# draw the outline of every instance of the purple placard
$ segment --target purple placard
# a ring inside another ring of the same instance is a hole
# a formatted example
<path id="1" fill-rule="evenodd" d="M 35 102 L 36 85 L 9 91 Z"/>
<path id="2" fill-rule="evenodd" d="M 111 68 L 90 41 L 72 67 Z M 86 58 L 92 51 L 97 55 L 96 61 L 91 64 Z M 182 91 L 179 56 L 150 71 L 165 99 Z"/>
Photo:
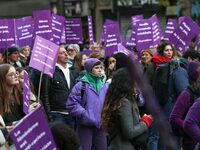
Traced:
<path id="1" fill-rule="evenodd" d="M 30 113 L 29 112 L 29 107 L 30 93 L 30 84 L 28 74 L 25 70 L 24 72 L 24 78 L 23 93 L 23 112 L 26 114 Z"/>
<path id="2" fill-rule="evenodd" d="M 178 18 L 178 24 L 180 25 L 183 20 L 189 16 L 182 16 Z"/>
<path id="3" fill-rule="evenodd" d="M 138 51 L 144 50 L 145 49 L 152 48 L 154 43 L 153 42 L 152 24 L 152 22 L 149 18 L 148 20 L 142 20 L 136 23 L 136 47 Z"/>
<path id="4" fill-rule="evenodd" d="M 34 38 L 37 35 L 44 38 L 48 40 L 52 39 L 52 20 L 51 11 L 49 10 L 42 10 L 38 11 L 34 11 L 33 13 L 34 25 Z"/>
<path id="5" fill-rule="evenodd" d="M 126 47 L 129 46 L 130 47 L 134 47 L 135 45 L 135 43 L 131 40 L 122 40 L 122 45 Z"/>
<path id="6" fill-rule="evenodd" d="M 69 19 L 70 18 L 66 19 L 65 23 L 66 35 L 66 44 L 82 44 L 83 37 L 82 36 L 82 26 L 81 19 L 79 18 L 73 18 Z"/>
<path id="7" fill-rule="evenodd" d="M 1 20 L 0 21 L 0 48 L 5 48 L 9 47 L 13 45 L 15 45 L 15 36 L 14 19 L 3 19 Z"/>
<path id="8" fill-rule="evenodd" d="M 48 126 L 48 124 L 44 111 L 42 107 L 39 107 L 34 111 L 25 116 L 12 130 L 10 133 L 12 139 L 15 145 L 17 150 L 47 150 L 45 149 L 51 150 L 55 150 L 57 149 L 51 132 Z"/>
<path id="9" fill-rule="evenodd" d="M 123 53 L 128 56 L 131 55 L 132 52 L 123 46 L 122 43 L 119 43 L 117 49 L 119 50 L 117 51 Z"/>
<path id="10" fill-rule="evenodd" d="M 170 37 L 169 39 L 172 44 L 174 44 L 177 49 L 177 50 L 181 51 L 185 51 L 187 48 L 192 39 L 193 38 L 199 34 L 200 30 L 199 26 L 189 17 L 185 17 L 184 20 L 182 20 L 181 24 L 177 27 Z"/>
<path id="11" fill-rule="evenodd" d="M 52 77 L 55 69 L 55 66 L 59 49 L 59 46 L 41 37 L 37 36 L 36 37 L 30 61 L 29 66 L 47 74 Z"/>
<path id="12" fill-rule="evenodd" d="M 18 19 L 15 20 L 16 37 L 16 41 L 17 45 L 21 47 L 29 45 L 31 47 L 32 47 L 33 41 L 33 21 L 31 16 L 27 17 L 26 17 Z"/>
<path id="13" fill-rule="evenodd" d="M 52 14 L 52 37 L 53 35 L 52 40 L 53 42 L 59 45 L 61 41 L 61 38 L 65 24 L 65 18 L 61 16 L 54 14 Z"/>
<path id="14" fill-rule="evenodd" d="M 103 27 L 100 41 L 100 47 L 102 47 L 103 41 L 105 44 L 106 27 L 107 26 L 113 24 L 117 24 L 117 25 L 119 29 L 119 25 L 117 21 L 109 20 L 111 19 L 106 19 L 103 25 Z M 118 31 L 120 34 L 120 31 L 118 28 L 119 31 Z"/>
<path id="15" fill-rule="evenodd" d="M 89 41 L 91 45 L 94 44 L 94 40 L 93 31 L 92 16 L 88 16 L 88 29 Z"/>
<path id="16" fill-rule="evenodd" d="M 117 51 L 118 42 L 119 43 L 121 42 L 120 37 L 119 27 L 118 24 L 111 24 L 106 26 L 105 42 L 105 55 L 107 56 L 111 55 L 116 51 Z"/>
<path id="17" fill-rule="evenodd" d="M 152 22 L 152 26 L 153 40 L 154 46 L 156 46 L 160 44 L 161 39 L 163 39 L 163 36 L 160 25 L 158 21 L 157 15 L 155 13 L 150 19 Z"/>
<path id="18" fill-rule="evenodd" d="M 131 17 L 132 23 L 131 21 L 132 25 L 131 36 L 130 38 L 132 42 L 134 45 L 135 47 L 136 43 L 135 44 L 136 40 L 136 28 L 135 27 L 137 22 L 144 19 L 143 15 L 136 15 Z"/>
<path id="19" fill-rule="evenodd" d="M 64 26 L 62 32 L 61 41 L 60 42 L 64 44 L 66 43 L 66 33 L 65 28 Z"/>
<path id="20" fill-rule="evenodd" d="M 171 36 L 174 31 L 176 27 L 177 22 L 176 19 L 168 19 L 166 26 L 165 34 L 165 38 L 163 39 L 169 41 L 169 37 Z"/>

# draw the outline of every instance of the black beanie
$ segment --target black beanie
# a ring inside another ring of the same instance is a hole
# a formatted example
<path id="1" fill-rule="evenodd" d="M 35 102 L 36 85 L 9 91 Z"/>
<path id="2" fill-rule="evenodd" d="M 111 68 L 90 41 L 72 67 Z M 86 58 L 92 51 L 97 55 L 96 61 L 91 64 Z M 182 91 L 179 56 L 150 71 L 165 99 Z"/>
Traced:
<path id="1" fill-rule="evenodd" d="M 19 53 L 20 49 L 21 48 L 14 46 L 7 48 L 7 55 L 9 56 L 13 53 L 17 51 L 18 51 Z"/>

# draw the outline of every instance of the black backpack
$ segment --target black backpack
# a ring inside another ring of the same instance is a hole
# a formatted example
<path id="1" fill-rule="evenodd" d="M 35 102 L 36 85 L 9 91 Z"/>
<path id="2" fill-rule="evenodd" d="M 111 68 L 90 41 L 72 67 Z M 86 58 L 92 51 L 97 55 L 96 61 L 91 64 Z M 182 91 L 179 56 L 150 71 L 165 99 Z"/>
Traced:
<path id="1" fill-rule="evenodd" d="M 179 67 L 179 61 L 176 59 L 174 59 L 169 62 L 167 62 L 163 64 L 159 65 L 155 72 L 155 74 L 153 82 L 153 87 L 155 94 L 156 97 L 160 105 L 163 106 L 165 105 L 168 99 L 168 84 L 169 78 L 172 74 L 174 70 L 175 69 Z"/>

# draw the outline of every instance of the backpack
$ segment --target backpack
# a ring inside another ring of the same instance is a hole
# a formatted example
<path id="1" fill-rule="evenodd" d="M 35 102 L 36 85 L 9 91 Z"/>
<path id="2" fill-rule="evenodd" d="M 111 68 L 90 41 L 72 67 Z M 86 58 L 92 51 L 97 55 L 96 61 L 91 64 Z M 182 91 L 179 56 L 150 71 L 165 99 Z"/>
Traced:
<path id="1" fill-rule="evenodd" d="M 184 120 L 186 116 L 188 111 L 189 111 L 189 109 L 193 104 L 195 101 L 197 97 L 193 91 L 188 87 L 187 90 L 189 92 L 190 96 L 189 107 L 187 111 L 187 113 L 186 111 L 183 117 Z M 185 131 L 184 133 L 183 129 L 179 128 L 178 129 L 172 126 L 171 126 L 173 134 L 178 137 L 181 137 L 185 136 Z"/>
<path id="2" fill-rule="evenodd" d="M 155 72 L 155 74 L 153 82 L 153 87 L 155 95 L 160 105 L 163 106 L 165 105 L 168 99 L 168 84 L 169 78 L 172 74 L 174 69 L 175 69 L 179 67 L 180 67 L 179 62 L 175 57 L 174 59 L 173 59 L 169 62 L 167 62 L 163 64 L 159 65 Z"/>

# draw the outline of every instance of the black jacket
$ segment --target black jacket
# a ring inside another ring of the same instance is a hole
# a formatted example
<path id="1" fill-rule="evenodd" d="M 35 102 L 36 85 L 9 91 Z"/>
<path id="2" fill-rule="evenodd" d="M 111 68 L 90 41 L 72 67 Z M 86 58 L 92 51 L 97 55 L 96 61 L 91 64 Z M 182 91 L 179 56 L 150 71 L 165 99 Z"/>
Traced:
<path id="1" fill-rule="evenodd" d="M 47 75 L 44 75 L 42 80 L 41 93 L 41 100 L 44 106 L 44 107 L 49 119 L 51 119 L 50 112 L 50 111 L 54 111 L 67 112 L 66 107 L 66 101 L 69 95 L 74 84 L 74 79 L 71 72 L 70 73 L 70 87 L 68 87 L 68 85 L 64 75 L 61 69 L 57 66 L 56 65 L 55 71 L 52 78 Z"/>

